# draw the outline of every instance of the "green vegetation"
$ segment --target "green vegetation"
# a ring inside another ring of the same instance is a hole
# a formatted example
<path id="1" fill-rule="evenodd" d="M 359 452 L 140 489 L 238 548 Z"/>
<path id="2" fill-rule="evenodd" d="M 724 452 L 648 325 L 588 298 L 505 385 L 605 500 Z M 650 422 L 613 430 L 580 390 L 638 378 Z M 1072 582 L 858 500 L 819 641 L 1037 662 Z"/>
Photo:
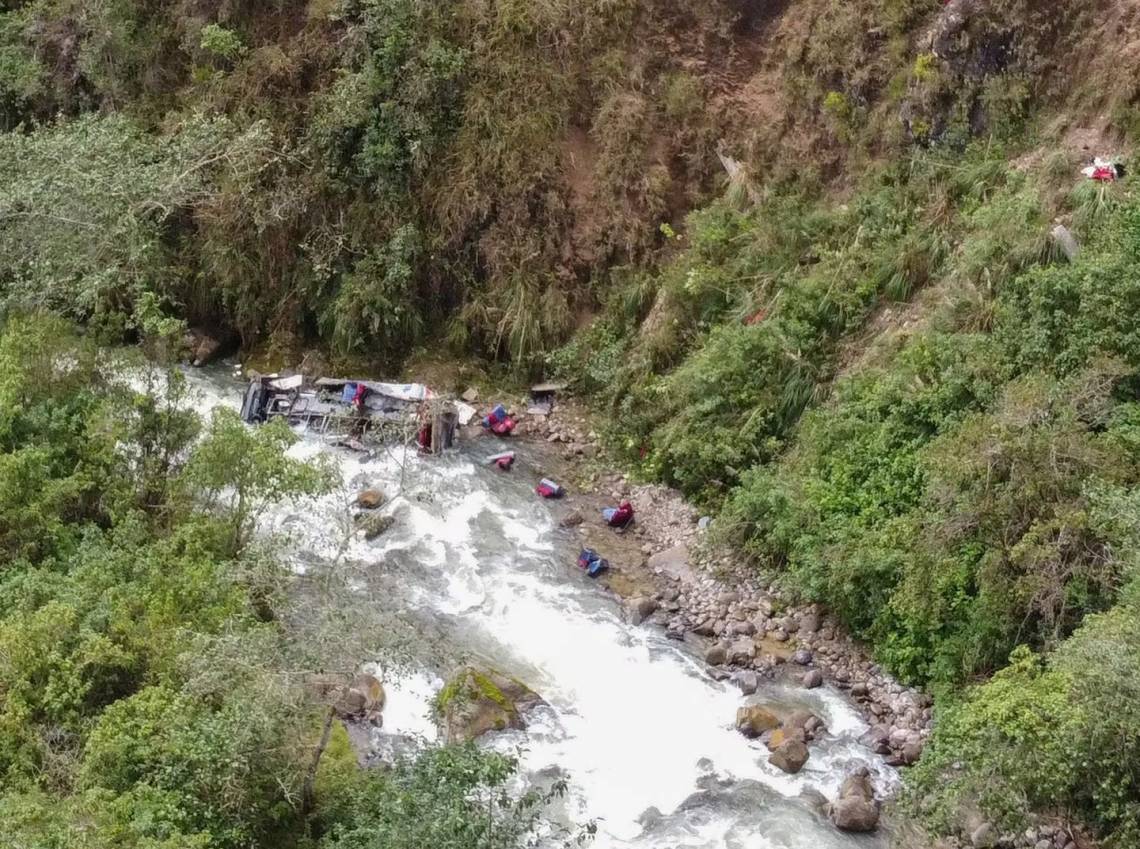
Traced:
<path id="1" fill-rule="evenodd" d="M 213 657 L 228 634 L 258 645 L 258 659 L 288 652 L 279 608 L 291 596 L 252 544 L 255 519 L 268 502 L 321 491 L 324 471 L 284 461 L 285 431 L 248 433 L 225 414 L 204 425 L 181 413 L 179 383 L 138 396 L 99 379 L 94 350 L 21 315 L 45 310 L 80 322 L 100 342 L 138 341 L 161 357 L 180 321 L 235 333 L 246 352 L 285 358 L 312 344 L 346 361 L 395 368 L 417 346 L 483 357 L 521 375 L 556 373 L 596 400 L 615 451 L 646 477 L 667 482 L 718 514 L 717 532 L 795 595 L 827 604 L 899 676 L 936 692 L 939 721 L 931 749 L 911 777 L 914 807 L 936 831 L 955 831 L 971 806 L 1011 828 L 1031 809 L 1072 813 L 1120 849 L 1140 841 L 1135 669 L 1138 451 L 1140 208 L 1133 183 L 1077 183 L 1080 160 L 1137 133 L 1136 68 L 1095 4 L 1033 0 L 946 5 L 932 0 L 665 3 L 660 0 L 442 2 L 355 0 L 234 4 L 8 0 L 0 8 L 0 315 L 9 319 L 0 389 L 0 423 L 0 550 L 7 556 L 1 646 L 3 816 L 24 843 L 145 846 L 284 845 L 306 834 L 347 845 L 467 845 L 525 831 L 532 807 L 495 806 L 487 832 L 464 831 L 468 804 L 501 787 L 511 764 L 448 749 L 381 778 L 328 767 L 352 804 L 301 812 L 293 801 L 316 725 L 312 706 L 269 710 L 256 663 L 224 689 L 172 645 Z M 1047 235 L 1057 220 L 1072 228 L 1083 250 L 1069 262 Z"/>
<path id="2" fill-rule="evenodd" d="M 910 778 L 912 809 L 937 831 L 963 830 L 965 812 L 976 808 L 1008 828 L 1023 827 L 1028 811 L 1065 810 L 1101 830 L 1109 846 L 1129 846 L 1136 840 L 1140 795 L 1135 769 L 1136 695 L 1126 657 L 1137 654 L 1135 501 L 1140 470 L 1135 432 L 1140 344 L 1132 324 L 1140 242 L 1140 204 L 1130 183 L 1058 192 L 1056 165 L 1031 173 L 1012 169 L 1006 151 L 990 144 L 955 154 L 914 151 L 905 163 L 870 175 L 843 208 L 778 188 L 746 212 L 726 201 L 689 218 L 688 247 L 660 275 L 656 303 L 639 327 L 627 301 L 615 298 L 595 328 L 551 361 L 611 401 L 614 437 L 646 474 L 674 483 L 719 512 L 719 534 L 795 595 L 827 604 L 901 678 L 934 688 L 940 716 L 931 750 Z M 1085 244 L 1076 262 L 1055 255 L 1046 237 L 1054 215 L 1066 216 Z M 604 381 L 582 362 L 591 345 L 621 351 Z M 923 310 L 902 303 L 916 292 Z M 1062 178 L 1074 186 L 1072 165 Z"/>
<path id="3" fill-rule="evenodd" d="M 59 319 L 11 318 L 0 333 L 0 594 L 0 814 L 5 822 L 0 846 L 193 848 L 399 846 L 510 847 L 528 831 L 545 797 L 507 793 L 514 762 L 469 748 L 430 751 L 388 773 L 363 773 L 339 732 L 322 758 L 315 759 L 325 707 L 302 684 L 308 672 L 355 665 L 357 656 L 339 638 L 322 647 L 319 623 L 304 621 L 314 590 L 250 533 L 269 505 L 328 491 L 330 470 L 320 464 L 289 459 L 284 450 L 295 438 L 286 428 L 245 429 L 230 412 L 203 423 L 191 412 L 183 379 L 148 369 L 143 392 L 119 382 L 105 356 Z M 313 799 L 304 791 L 313 777 Z"/>

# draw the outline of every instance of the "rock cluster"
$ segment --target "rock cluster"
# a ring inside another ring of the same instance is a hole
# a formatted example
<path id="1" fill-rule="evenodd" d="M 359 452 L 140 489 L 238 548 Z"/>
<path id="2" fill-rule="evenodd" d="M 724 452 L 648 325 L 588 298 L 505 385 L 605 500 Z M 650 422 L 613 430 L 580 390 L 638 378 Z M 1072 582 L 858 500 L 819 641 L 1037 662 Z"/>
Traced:
<path id="1" fill-rule="evenodd" d="M 657 589 L 653 612 L 641 596 L 628 602 L 630 621 L 649 621 L 663 626 L 672 638 L 692 642 L 719 677 L 735 677 L 745 691 L 753 680 L 740 674 L 793 676 L 808 689 L 827 682 L 847 692 L 873 729 L 867 740 L 895 765 L 914 763 L 930 733 L 932 702 L 926 694 L 899 684 L 871 661 L 864 648 L 845 633 L 838 623 L 817 606 L 791 606 L 776 587 L 760 582 L 753 571 L 743 568 L 731 552 L 717 549 L 707 543 L 708 517 L 703 518 L 675 491 L 657 484 L 634 484 L 622 475 L 593 475 L 595 488 L 610 500 L 629 498 L 637 508 L 637 521 L 632 533 L 642 541 L 643 568 L 653 576 Z M 527 416 L 520 429 L 553 444 L 565 445 L 568 459 L 594 455 L 598 439 L 572 405 L 559 402 L 551 416 Z"/>
<path id="2" fill-rule="evenodd" d="M 1077 849 L 1078 843 L 1071 832 L 1061 825 L 1047 824 L 1032 826 L 1019 833 L 1000 833 L 996 827 L 978 817 L 968 817 L 964 835 L 956 842 L 960 847 L 972 849 Z"/>
<path id="3" fill-rule="evenodd" d="M 187 357 L 191 364 L 196 367 L 201 367 L 209 364 L 219 357 L 232 340 L 228 334 L 220 330 L 210 330 L 200 327 L 190 327 L 185 332 L 183 342 Z"/>
<path id="4" fill-rule="evenodd" d="M 825 730 L 822 720 L 807 711 L 794 711 L 781 719 L 768 708 L 762 705 L 750 704 L 739 708 L 736 715 L 736 728 L 745 736 L 751 738 L 761 738 L 771 753 L 768 759 L 769 763 L 791 774 L 797 773 L 811 756 L 807 745 Z M 755 690 L 754 681 L 746 681 L 746 686 Z M 747 676 L 755 677 L 754 673 L 741 673 L 741 680 Z"/>
<path id="5" fill-rule="evenodd" d="M 795 607 L 786 605 L 775 588 L 762 586 L 744 576 L 728 584 L 704 571 L 688 582 L 661 575 L 663 586 L 655 598 L 658 606 L 652 618 L 678 639 L 702 638 L 704 660 L 712 667 L 734 669 L 737 681 L 742 670 L 769 677 L 783 673 L 811 689 L 827 681 L 846 692 L 872 726 L 865 742 L 896 765 L 916 762 L 930 731 L 932 701 L 922 692 L 900 685 L 869 659 L 863 649 L 815 606 Z"/>

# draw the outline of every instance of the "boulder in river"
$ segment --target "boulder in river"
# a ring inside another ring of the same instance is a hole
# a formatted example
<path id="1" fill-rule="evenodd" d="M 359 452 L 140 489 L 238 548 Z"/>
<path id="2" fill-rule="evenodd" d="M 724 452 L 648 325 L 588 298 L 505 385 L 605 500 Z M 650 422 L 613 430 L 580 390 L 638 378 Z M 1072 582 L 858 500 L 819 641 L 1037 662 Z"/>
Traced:
<path id="1" fill-rule="evenodd" d="M 436 697 L 435 704 L 446 742 L 459 743 L 473 740 L 491 731 L 524 728 L 522 713 L 543 701 L 539 696 L 519 681 L 494 671 L 467 666 L 458 671 Z"/>
<path id="2" fill-rule="evenodd" d="M 383 514 L 362 514 L 357 517 L 359 527 L 363 532 L 366 540 L 372 540 L 380 536 L 389 530 L 395 524 L 395 519 L 391 515 Z"/>
<path id="3" fill-rule="evenodd" d="M 755 694 L 759 685 L 759 677 L 755 671 L 742 671 L 734 674 L 732 680 L 738 687 L 743 695 L 747 696 Z"/>
<path id="4" fill-rule="evenodd" d="M 817 669 L 813 669 L 807 671 L 803 676 L 801 680 L 803 686 L 807 689 L 813 689 L 822 686 L 823 682 L 823 677 L 821 671 Z"/>
<path id="5" fill-rule="evenodd" d="M 785 725 L 778 728 L 771 733 L 766 742 L 769 751 L 776 752 L 784 743 L 794 739 L 806 743 L 807 739 L 806 733 L 803 729 L 797 728 L 789 728 Z"/>
<path id="6" fill-rule="evenodd" d="M 627 618 L 632 625 L 639 625 L 652 615 L 657 609 L 658 605 L 655 599 L 649 597 L 642 596 L 631 599 L 627 604 Z"/>
<path id="7" fill-rule="evenodd" d="M 764 733 L 780 727 L 779 719 L 772 712 L 760 705 L 748 705 L 739 708 L 737 711 L 735 724 L 738 731 L 748 738 L 758 738 Z"/>
<path id="8" fill-rule="evenodd" d="M 829 805 L 828 812 L 829 816 L 835 826 L 842 831 L 857 832 L 871 832 L 877 827 L 879 816 L 879 811 L 876 804 L 860 798 L 838 799 Z"/>
<path id="9" fill-rule="evenodd" d="M 385 498 L 384 494 L 380 490 L 374 489 L 367 489 L 362 491 L 357 495 L 356 502 L 357 506 L 368 510 L 376 509 L 383 505 Z"/>
<path id="10" fill-rule="evenodd" d="M 802 740 L 795 737 L 791 737 L 783 741 L 781 745 L 770 754 L 768 761 L 785 772 L 792 774 L 798 773 L 808 759 L 809 753 L 806 745 Z"/>
<path id="11" fill-rule="evenodd" d="M 877 827 L 879 819 L 879 807 L 875 799 L 869 771 L 866 767 L 858 767 L 846 777 L 840 789 L 838 799 L 828 806 L 828 816 L 836 827 L 843 831 L 858 832 L 871 832 Z"/>
<path id="12" fill-rule="evenodd" d="M 718 666 L 724 664 L 727 658 L 727 653 L 724 646 L 718 644 L 710 647 L 705 654 L 705 662 L 712 666 Z"/>

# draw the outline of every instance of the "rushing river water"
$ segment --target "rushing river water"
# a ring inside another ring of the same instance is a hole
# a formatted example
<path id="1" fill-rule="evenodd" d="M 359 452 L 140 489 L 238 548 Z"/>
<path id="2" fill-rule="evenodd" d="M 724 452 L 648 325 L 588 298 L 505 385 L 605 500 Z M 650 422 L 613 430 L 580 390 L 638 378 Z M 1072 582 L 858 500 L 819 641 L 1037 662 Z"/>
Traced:
<path id="1" fill-rule="evenodd" d="M 473 656 L 527 684 L 547 701 L 529 715 L 527 731 L 498 734 L 486 744 L 520 752 L 524 776 L 538 782 L 566 776 L 570 787 L 560 815 L 571 823 L 597 822 L 595 846 L 694 849 L 871 849 L 887 845 L 883 835 L 855 837 L 837 832 L 800 793 L 813 790 L 833 798 L 847 769 L 857 761 L 871 766 L 880 789 L 896 782 L 894 771 L 856 742 L 866 725 L 838 693 L 826 687 L 811 691 L 768 685 L 746 700 L 731 683 L 714 681 L 700 661 L 656 627 L 627 625 L 619 604 L 573 566 L 578 551 L 570 532 L 558 528 L 545 503 L 532 492 L 536 479 L 524 445 L 512 445 L 521 457 L 512 474 L 497 473 L 481 461 L 501 444 L 484 438 L 470 441 L 455 455 L 439 458 L 386 453 L 368 461 L 310 437 L 293 449 L 299 457 L 327 453 L 340 465 L 344 490 L 317 502 L 284 508 L 269 518 L 274 529 L 291 534 L 298 567 L 338 555 L 368 566 L 370 593 L 380 592 L 412 619 L 431 626 L 433 645 L 446 644 L 452 657 Z M 748 742 L 733 729 L 736 709 L 747 702 L 803 707 L 822 717 L 830 733 L 810 745 L 810 758 L 800 774 L 789 776 L 767 763 L 767 749 L 758 741 Z M 437 651 L 419 657 L 397 679 L 384 675 L 389 697 L 376 743 L 381 748 L 409 737 L 434 739 L 428 702 L 442 684 Z M 388 493 L 395 527 L 373 543 L 356 536 L 344 547 L 345 495 L 370 486 Z M 222 373 L 192 375 L 206 405 L 238 406 L 243 385 Z"/>

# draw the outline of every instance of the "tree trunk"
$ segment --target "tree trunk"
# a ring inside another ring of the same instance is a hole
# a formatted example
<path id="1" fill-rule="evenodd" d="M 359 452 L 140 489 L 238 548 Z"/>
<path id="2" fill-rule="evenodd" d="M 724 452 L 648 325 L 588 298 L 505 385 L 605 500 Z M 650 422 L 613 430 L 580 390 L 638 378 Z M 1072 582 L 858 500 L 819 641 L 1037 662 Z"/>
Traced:
<path id="1" fill-rule="evenodd" d="M 303 785 L 301 814 L 303 819 L 307 822 L 313 810 L 315 802 L 315 782 L 321 758 L 328 745 L 334 720 L 336 715 L 334 708 L 330 707 L 325 718 L 320 739 L 314 752 L 312 761 L 307 772 Z"/>

